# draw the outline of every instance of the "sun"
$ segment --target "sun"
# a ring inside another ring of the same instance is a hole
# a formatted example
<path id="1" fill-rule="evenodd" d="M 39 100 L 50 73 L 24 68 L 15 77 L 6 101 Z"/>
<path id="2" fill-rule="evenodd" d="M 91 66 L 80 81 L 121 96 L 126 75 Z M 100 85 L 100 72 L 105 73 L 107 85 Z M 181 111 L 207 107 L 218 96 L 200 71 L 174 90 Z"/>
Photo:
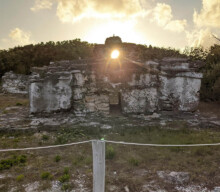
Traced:
<path id="1" fill-rule="evenodd" d="M 113 50 L 111 54 L 111 58 L 113 59 L 117 59 L 119 57 L 120 53 L 118 50 Z"/>

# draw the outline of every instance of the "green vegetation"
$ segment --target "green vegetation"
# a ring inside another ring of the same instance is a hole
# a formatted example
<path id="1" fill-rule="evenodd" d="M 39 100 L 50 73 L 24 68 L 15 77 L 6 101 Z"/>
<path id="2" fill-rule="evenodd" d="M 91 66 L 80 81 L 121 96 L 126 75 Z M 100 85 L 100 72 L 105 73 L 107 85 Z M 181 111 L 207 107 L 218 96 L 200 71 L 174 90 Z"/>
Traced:
<path id="1" fill-rule="evenodd" d="M 64 173 L 65 174 L 69 174 L 69 169 L 70 168 L 66 167 L 65 166 L 63 174 Z"/>
<path id="2" fill-rule="evenodd" d="M 0 110 L 4 111 L 7 107 L 19 106 L 23 105 L 21 106 L 27 106 L 29 104 L 29 100 L 28 99 L 21 96 L 13 96 L 5 95 L 1 95 L 0 100 Z M 15 109 L 14 109 L 12 110 L 17 110 Z M 4 112 L 7 113 L 7 112 L 8 111 Z"/>
<path id="3" fill-rule="evenodd" d="M 216 184 L 220 183 L 219 172 L 219 159 L 220 153 L 219 146 L 201 147 L 156 147 L 113 144 L 106 143 L 106 155 L 111 154 L 107 160 L 106 156 L 106 179 L 110 182 L 109 185 L 126 184 L 126 185 L 138 187 L 153 179 L 157 182 L 157 171 L 177 171 L 190 173 L 190 180 L 189 184 L 195 184 L 205 183 L 209 186 L 217 186 Z M 62 184 L 62 190 L 72 190 L 78 187 L 75 181 L 78 176 L 85 175 L 85 186 L 92 186 L 92 152 L 91 143 L 86 144 L 61 148 L 55 148 L 52 150 L 45 150 L 27 151 L 28 162 L 26 162 L 26 166 L 14 166 L 7 170 L 3 170 L 0 174 L 8 174 L 12 175 L 12 179 L 8 179 L 6 184 L 9 188 L 18 184 L 16 178 L 18 174 L 24 174 L 25 178 L 21 182 L 26 185 L 42 178 L 40 182 L 45 189 L 49 189 L 51 185 L 50 179 L 59 180 Z M 89 128 L 94 131 L 86 134 L 87 127 L 79 127 L 85 138 L 92 139 L 99 135 L 98 139 L 103 137 L 107 140 L 124 141 L 143 143 L 180 144 L 205 143 L 217 143 L 220 139 L 220 131 L 210 128 L 206 129 L 199 126 L 189 127 L 187 123 L 178 120 L 169 122 L 163 127 L 160 126 L 144 125 L 141 119 L 137 119 L 130 117 L 110 117 L 99 119 L 102 124 L 107 123 L 114 127 L 110 130 L 106 130 Z M 14 139 L 10 139 L 11 134 L 1 133 L 0 138 L 0 144 L 2 147 L 5 142 L 9 146 L 13 145 L 15 138 L 18 147 L 38 146 L 39 138 L 32 133 L 28 133 L 16 134 L 13 132 Z M 58 131 L 50 131 L 50 137 L 54 138 L 62 132 Z M 11 154 L 5 154 L 1 153 L 1 159 L 9 159 Z M 58 163 L 55 162 L 55 156 L 59 156 L 63 159 Z M 79 138 L 74 136 L 71 142 L 79 141 Z M 49 139 L 48 145 L 52 145 L 54 141 Z M 70 129 L 77 129 L 78 125 L 76 125 Z M 129 122 L 133 126 L 125 126 Z M 134 191 L 139 191 L 136 187 Z M 81 141 L 85 139 L 80 137 Z M 3 190 L 8 192 L 8 189 Z"/>
<path id="4" fill-rule="evenodd" d="M 139 164 L 139 160 L 133 157 L 131 157 L 128 162 L 130 163 L 128 164 L 131 164 L 133 166 L 138 166 Z"/>
<path id="5" fill-rule="evenodd" d="M 28 74 L 30 73 L 30 68 L 34 66 L 39 67 L 46 65 L 48 65 L 50 61 L 65 60 L 72 60 L 80 58 L 87 58 L 91 56 L 93 48 L 93 45 L 86 42 L 82 42 L 79 38 L 74 40 L 65 41 L 59 42 L 55 42 L 57 43 L 51 41 L 46 43 L 41 43 L 34 45 L 27 45 L 23 47 L 17 47 L 7 50 L 0 50 L 0 77 L 6 72 L 11 70 L 17 73 Z"/>
<path id="6" fill-rule="evenodd" d="M 202 81 L 201 94 L 201 98 L 204 100 L 211 100 L 213 101 L 220 100 L 220 45 L 216 45 L 212 47 L 211 47 L 210 51 L 207 56 L 205 61 L 206 63 L 203 69 L 202 70 L 204 77 Z"/>
<path id="7" fill-rule="evenodd" d="M 81 138 L 85 136 L 85 131 L 80 129 L 80 127 L 79 127 L 75 129 L 68 128 L 62 129 L 60 130 L 55 142 L 55 144 L 63 144 L 69 142 L 74 139 L 79 138 Z"/>
<path id="8" fill-rule="evenodd" d="M 113 147 L 111 146 L 107 146 L 106 151 L 106 159 L 113 159 L 115 155 L 115 151 Z"/>
<path id="9" fill-rule="evenodd" d="M 201 68 L 201 72 L 202 72 L 204 76 L 203 76 L 201 88 L 200 93 L 201 99 L 205 101 L 220 101 L 220 45 L 215 45 L 211 47 L 209 51 L 205 50 L 201 48 L 193 48 L 185 50 L 185 54 L 187 54 L 193 60 L 201 60 L 205 62 L 205 65 Z"/>
<path id="10" fill-rule="evenodd" d="M 59 181 L 62 183 L 69 181 L 70 177 L 70 175 L 69 174 L 66 174 L 62 175 L 60 178 L 59 176 Z"/>
<path id="11" fill-rule="evenodd" d="M 70 187 L 70 185 L 66 183 L 67 184 L 63 184 L 61 189 L 64 191 L 68 190 Z"/>
<path id="12" fill-rule="evenodd" d="M 22 106 L 23 104 L 19 102 L 18 103 L 17 101 L 16 106 Z"/>
<path id="13" fill-rule="evenodd" d="M 61 160 L 61 156 L 57 155 L 56 155 L 54 159 L 55 162 L 59 162 Z"/>
<path id="14" fill-rule="evenodd" d="M 18 156 L 14 155 L 13 157 L 6 159 L 0 161 L 0 170 L 10 169 L 12 166 L 17 165 L 24 165 L 25 162 L 26 164 L 27 158 L 25 155 L 20 155 Z"/>
<path id="15" fill-rule="evenodd" d="M 42 140 L 46 141 L 49 140 L 49 136 L 47 135 L 42 135 Z"/>
<path id="16" fill-rule="evenodd" d="M 20 182 L 20 181 L 24 180 L 24 175 L 22 173 L 20 176 L 19 174 L 16 178 L 16 181 Z"/>
<path id="17" fill-rule="evenodd" d="M 186 57 L 186 55 L 181 53 L 180 52 L 179 50 L 172 48 L 157 47 L 142 45 L 136 45 L 135 48 L 135 54 L 137 55 L 137 59 L 144 61 L 148 60 L 161 59 L 165 57 Z M 128 45 L 130 44 L 128 43 L 127 43 Z"/>
<path id="18" fill-rule="evenodd" d="M 85 157 L 82 155 L 81 155 L 74 157 L 74 158 L 72 162 L 73 165 L 75 166 L 79 166 L 83 164 Z"/>
<path id="19" fill-rule="evenodd" d="M 41 179 L 45 180 L 53 178 L 52 177 L 52 175 L 48 172 L 43 172 L 41 175 Z"/>

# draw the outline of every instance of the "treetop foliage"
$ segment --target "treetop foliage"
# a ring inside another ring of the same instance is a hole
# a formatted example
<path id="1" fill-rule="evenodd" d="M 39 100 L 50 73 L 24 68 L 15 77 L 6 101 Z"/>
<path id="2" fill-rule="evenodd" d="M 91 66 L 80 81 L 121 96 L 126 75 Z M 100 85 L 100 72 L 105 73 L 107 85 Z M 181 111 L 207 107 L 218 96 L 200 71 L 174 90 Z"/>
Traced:
<path id="1" fill-rule="evenodd" d="M 32 44 L 21 47 L 17 47 L 6 50 L 0 50 L 0 78 L 6 71 L 14 71 L 15 73 L 28 74 L 30 73 L 30 69 L 34 66 L 39 67 L 46 65 L 48 65 L 50 61 L 65 60 L 73 60 L 81 58 L 87 58 L 91 57 L 93 48 L 94 45 L 86 42 L 82 42 L 79 38 L 74 40 L 55 42 L 57 43 L 51 41 L 46 43 L 41 43 L 34 45 Z"/>

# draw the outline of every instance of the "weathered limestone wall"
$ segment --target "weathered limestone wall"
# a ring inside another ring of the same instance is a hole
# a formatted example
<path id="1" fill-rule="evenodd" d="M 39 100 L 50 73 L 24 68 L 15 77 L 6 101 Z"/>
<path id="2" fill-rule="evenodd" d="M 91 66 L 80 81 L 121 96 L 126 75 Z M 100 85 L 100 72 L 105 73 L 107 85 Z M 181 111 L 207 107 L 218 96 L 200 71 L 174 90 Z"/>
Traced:
<path id="1" fill-rule="evenodd" d="M 6 72 L 2 78 L 2 87 L 3 91 L 8 92 L 6 93 L 21 94 L 28 94 L 28 86 L 29 82 L 28 81 L 28 75 L 16 74 L 11 71 L 11 72 Z"/>
<path id="2" fill-rule="evenodd" d="M 123 90 L 121 94 L 122 96 L 121 101 L 122 99 L 122 112 L 127 113 L 151 113 L 158 110 L 158 89 L 159 83 L 157 79 L 157 77 L 158 76 L 147 73 L 145 74 L 134 74 L 132 75 L 132 79 L 129 83 L 128 81 L 129 89 L 125 90 Z"/>
<path id="3" fill-rule="evenodd" d="M 38 81 L 33 80 L 31 81 L 29 93 L 30 97 L 30 111 L 31 113 L 42 112 L 49 112 L 61 110 L 67 110 L 71 108 L 72 89 L 71 86 L 72 75 L 68 73 L 59 73 L 57 74 L 52 74 L 46 78 Z"/>
<path id="4" fill-rule="evenodd" d="M 201 84 L 201 79 L 195 79 L 191 77 L 181 77 L 169 78 L 164 76 L 160 76 L 160 78 L 161 86 L 159 90 L 160 94 L 159 98 L 161 105 L 160 104 L 161 110 L 170 111 L 195 111 L 199 103 L 199 92 Z"/>
<path id="5" fill-rule="evenodd" d="M 95 94 L 96 88 L 95 79 L 91 73 L 90 78 L 90 83 L 87 82 L 88 78 L 84 71 L 77 70 L 73 70 L 69 72 L 58 72 L 51 74 L 44 74 L 46 78 L 40 78 L 40 76 L 34 75 L 31 77 L 30 90 L 30 113 L 49 112 L 47 113 L 54 112 L 64 110 L 71 110 L 78 116 L 83 116 L 88 113 L 99 112 L 105 114 L 109 114 L 109 96 L 104 94 Z"/>
<path id="6" fill-rule="evenodd" d="M 158 101 L 157 96 L 157 89 L 153 88 L 147 88 L 143 89 L 134 89 L 122 92 L 122 111 L 125 113 L 149 113 L 153 112 L 157 110 Z"/>
<path id="7" fill-rule="evenodd" d="M 200 72 L 195 72 L 196 67 L 196 63 L 191 63 L 187 61 L 189 60 L 183 59 L 163 58 L 160 69 L 163 73 L 159 75 L 160 86 L 158 90 L 159 106 L 160 110 L 171 111 L 194 111 L 197 109 L 199 102 L 199 92 L 201 85 L 201 80 L 203 76 Z"/>

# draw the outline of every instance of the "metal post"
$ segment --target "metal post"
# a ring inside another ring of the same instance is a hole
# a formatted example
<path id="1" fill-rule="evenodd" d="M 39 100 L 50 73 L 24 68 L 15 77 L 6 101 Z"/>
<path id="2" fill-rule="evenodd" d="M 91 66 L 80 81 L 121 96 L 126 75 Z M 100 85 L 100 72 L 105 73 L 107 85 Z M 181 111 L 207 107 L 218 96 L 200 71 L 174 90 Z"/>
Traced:
<path id="1" fill-rule="evenodd" d="M 103 141 L 98 140 L 94 140 L 95 141 L 92 141 L 93 159 L 93 192 L 104 192 L 105 190 L 105 142 Z"/>

